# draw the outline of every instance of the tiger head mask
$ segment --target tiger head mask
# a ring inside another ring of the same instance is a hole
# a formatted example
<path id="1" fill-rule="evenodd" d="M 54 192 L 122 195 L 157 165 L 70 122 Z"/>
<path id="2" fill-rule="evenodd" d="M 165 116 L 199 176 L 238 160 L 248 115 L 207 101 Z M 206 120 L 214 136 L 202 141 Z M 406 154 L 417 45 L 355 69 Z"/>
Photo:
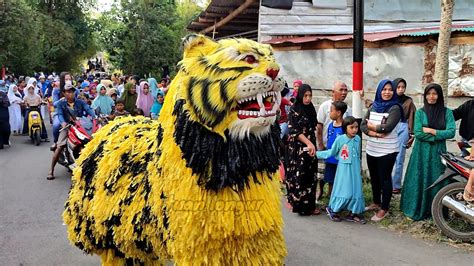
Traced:
<path id="1" fill-rule="evenodd" d="M 179 66 L 179 73 L 175 80 L 178 84 L 177 99 L 184 99 L 186 103 L 184 107 L 189 114 L 190 119 L 203 125 L 208 129 L 224 137 L 226 129 L 232 139 L 242 139 L 251 135 L 260 137 L 269 133 L 271 125 L 275 123 L 281 100 L 281 91 L 284 85 L 283 79 L 278 77 L 279 69 L 270 46 L 245 39 L 229 39 L 214 41 L 201 35 L 190 35 L 184 39 L 184 56 Z"/>

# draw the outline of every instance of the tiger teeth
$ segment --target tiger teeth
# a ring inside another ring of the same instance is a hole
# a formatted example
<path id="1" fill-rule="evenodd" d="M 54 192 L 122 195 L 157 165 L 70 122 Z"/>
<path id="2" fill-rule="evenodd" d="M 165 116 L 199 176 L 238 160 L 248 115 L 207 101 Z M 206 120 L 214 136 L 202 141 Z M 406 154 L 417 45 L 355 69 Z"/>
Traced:
<path id="1" fill-rule="evenodd" d="M 238 103 L 241 104 L 245 102 L 253 101 L 257 100 L 259 103 L 260 106 L 260 100 L 261 100 L 263 104 L 263 99 L 264 99 L 269 96 L 277 96 L 278 94 L 277 92 L 273 91 L 266 91 L 268 92 L 259 93 L 256 95 L 251 96 L 237 100 Z"/>

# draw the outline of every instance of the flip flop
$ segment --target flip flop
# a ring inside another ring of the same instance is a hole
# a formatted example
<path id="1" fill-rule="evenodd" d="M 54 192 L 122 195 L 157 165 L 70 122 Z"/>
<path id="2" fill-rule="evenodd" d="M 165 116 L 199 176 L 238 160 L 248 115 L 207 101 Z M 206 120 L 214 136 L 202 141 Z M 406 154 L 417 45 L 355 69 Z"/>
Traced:
<path id="1" fill-rule="evenodd" d="M 48 180 L 53 180 L 56 178 L 52 175 L 48 174 L 46 178 Z"/>

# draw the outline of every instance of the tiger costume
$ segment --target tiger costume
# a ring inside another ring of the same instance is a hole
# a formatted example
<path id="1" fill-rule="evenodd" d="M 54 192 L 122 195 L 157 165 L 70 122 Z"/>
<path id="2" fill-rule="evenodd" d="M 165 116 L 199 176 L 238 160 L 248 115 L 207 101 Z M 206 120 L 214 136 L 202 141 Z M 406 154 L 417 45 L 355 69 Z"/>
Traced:
<path id="1" fill-rule="evenodd" d="M 279 129 L 276 123 L 276 113 L 279 108 L 284 81 L 278 77 L 279 68 L 273 56 L 271 46 L 244 39 L 227 39 L 216 42 L 201 35 L 191 35 L 184 39 L 184 53 L 177 75 L 171 84 L 160 117 L 158 121 L 141 117 L 125 117 L 115 120 L 96 133 L 93 139 L 83 150 L 72 178 L 72 186 L 63 215 L 70 241 L 85 252 L 99 254 L 103 265 L 119 265 L 132 264 L 159 265 L 172 261 L 179 265 L 282 265 L 286 254 L 280 205 L 279 164 L 278 144 L 279 140 Z"/>

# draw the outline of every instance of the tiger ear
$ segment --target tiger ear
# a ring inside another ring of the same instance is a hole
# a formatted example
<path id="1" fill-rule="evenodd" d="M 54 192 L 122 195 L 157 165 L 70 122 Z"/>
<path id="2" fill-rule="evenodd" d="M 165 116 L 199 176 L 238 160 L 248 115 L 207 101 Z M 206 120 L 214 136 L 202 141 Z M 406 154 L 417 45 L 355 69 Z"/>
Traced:
<path id="1" fill-rule="evenodd" d="M 184 56 L 182 57 L 187 58 L 194 57 L 212 53 L 220 45 L 216 42 L 203 35 L 197 34 L 190 34 L 183 38 Z"/>

